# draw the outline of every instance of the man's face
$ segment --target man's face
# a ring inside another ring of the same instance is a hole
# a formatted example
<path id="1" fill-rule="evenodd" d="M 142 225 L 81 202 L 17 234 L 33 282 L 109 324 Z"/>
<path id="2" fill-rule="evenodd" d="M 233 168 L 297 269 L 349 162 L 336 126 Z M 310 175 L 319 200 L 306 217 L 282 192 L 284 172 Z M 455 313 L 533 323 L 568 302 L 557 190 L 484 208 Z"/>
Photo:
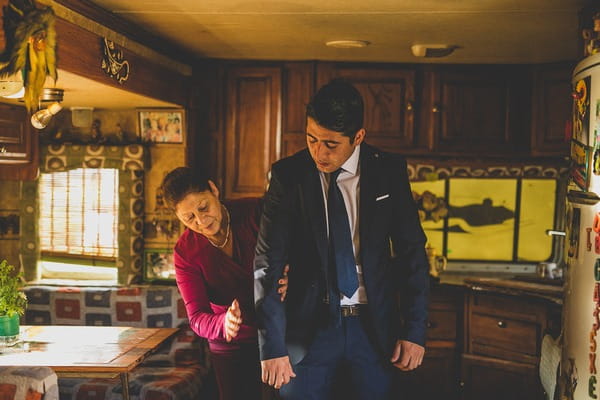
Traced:
<path id="1" fill-rule="evenodd" d="M 350 138 L 339 132 L 327 129 L 319 125 L 310 117 L 308 117 L 306 130 L 307 134 L 307 145 L 312 158 L 315 161 L 317 169 L 326 173 L 330 173 L 340 168 L 345 161 L 351 156 L 355 148 L 363 141 L 365 133 L 365 129 L 360 129 L 356 134 L 354 141 L 350 144 Z"/>

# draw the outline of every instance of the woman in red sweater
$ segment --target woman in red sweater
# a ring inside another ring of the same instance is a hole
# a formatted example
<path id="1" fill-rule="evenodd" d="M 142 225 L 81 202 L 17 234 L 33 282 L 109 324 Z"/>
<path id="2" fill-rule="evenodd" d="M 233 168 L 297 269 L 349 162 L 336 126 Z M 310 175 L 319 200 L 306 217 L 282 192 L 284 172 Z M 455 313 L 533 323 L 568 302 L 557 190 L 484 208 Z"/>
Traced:
<path id="1" fill-rule="evenodd" d="M 179 167 L 170 172 L 163 180 L 162 187 L 166 203 L 174 209 L 176 216 L 187 228 L 175 244 L 174 257 L 177 284 L 185 304 L 191 328 L 198 335 L 208 340 L 212 362 L 215 372 L 221 400 L 260 399 L 263 388 L 261 383 L 253 292 L 253 262 L 262 205 L 262 200 L 251 198 L 220 202 L 218 189 L 202 171 L 185 167 Z M 287 280 L 286 276 L 280 282 L 280 292 L 285 293 Z"/>

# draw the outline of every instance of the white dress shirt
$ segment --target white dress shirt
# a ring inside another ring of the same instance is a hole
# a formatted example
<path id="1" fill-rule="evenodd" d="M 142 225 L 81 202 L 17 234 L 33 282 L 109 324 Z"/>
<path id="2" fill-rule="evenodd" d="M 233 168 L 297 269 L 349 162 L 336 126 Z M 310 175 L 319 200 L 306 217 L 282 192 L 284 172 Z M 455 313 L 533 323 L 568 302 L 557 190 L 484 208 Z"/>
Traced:
<path id="1" fill-rule="evenodd" d="M 347 213 L 353 245 L 354 256 L 355 260 L 359 286 L 356 292 L 349 298 L 340 293 L 341 305 L 364 304 L 368 303 L 362 275 L 362 266 L 360 265 L 359 214 L 360 182 L 360 167 L 359 162 L 360 144 L 342 166 L 342 170 L 337 178 L 338 186 L 342 194 Z M 319 171 L 325 206 L 326 220 L 328 221 L 327 199 L 329 184 L 329 174 Z M 329 227 L 327 222 L 327 229 L 329 234 Z"/>

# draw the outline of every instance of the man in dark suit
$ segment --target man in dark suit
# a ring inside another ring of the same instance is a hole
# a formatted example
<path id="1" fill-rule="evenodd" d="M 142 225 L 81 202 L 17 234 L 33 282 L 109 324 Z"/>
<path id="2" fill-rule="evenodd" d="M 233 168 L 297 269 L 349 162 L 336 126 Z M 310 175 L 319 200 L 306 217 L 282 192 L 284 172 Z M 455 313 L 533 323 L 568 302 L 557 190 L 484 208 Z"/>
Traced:
<path id="1" fill-rule="evenodd" d="M 265 202 L 255 257 L 255 300 L 259 325 L 259 338 L 263 381 L 279 389 L 283 399 L 327 399 L 332 397 L 332 380 L 342 366 L 350 375 L 353 393 L 361 399 L 382 399 L 390 397 L 393 366 L 405 371 L 411 370 L 420 365 L 423 360 L 429 286 L 427 260 L 424 248 L 426 240 L 410 190 L 405 160 L 398 155 L 382 152 L 364 143 L 363 102 L 360 93 L 347 81 L 335 80 L 320 89 L 307 107 L 307 149 L 275 163 Z M 288 262 L 290 267 L 286 302 L 280 302 L 277 282 Z"/>

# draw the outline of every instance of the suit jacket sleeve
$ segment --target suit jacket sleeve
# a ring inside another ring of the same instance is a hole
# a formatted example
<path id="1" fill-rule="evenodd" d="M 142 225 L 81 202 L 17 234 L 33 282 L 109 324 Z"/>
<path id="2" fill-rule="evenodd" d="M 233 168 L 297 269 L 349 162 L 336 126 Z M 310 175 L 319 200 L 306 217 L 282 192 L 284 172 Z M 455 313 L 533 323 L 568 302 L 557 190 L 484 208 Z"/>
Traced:
<path id="1" fill-rule="evenodd" d="M 429 266 L 425 250 L 426 238 L 422 228 L 408 179 L 406 161 L 400 157 L 394 168 L 398 181 L 394 186 L 398 192 L 395 196 L 403 201 L 396 202 L 397 206 L 394 211 L 394 226 L 391 237 L 393 249 L 395 255 L 394 266 L 399 272 L 400 307 L 404 323 L 399 339 L 406 340 L 424 346 L 425 342 L 428 300 L 429 294 Z"/>
<path id="2" fill-rule="evenodd" d="M 273 166 L 269 188 L 265 196 L 264 207 L 257 242 L 254 264 L 255 283 L 254 288 L 255 305 L 257 313 L 258 332 L 260 355 L 263 360 L 286 356 L 285 333 L 286 322 L 285 309 L 285 303 L 280 301 L 280 296 L 277 292 L 278 286 L 278 280 L 283 274 L 283 269 L 287 262 L 288 254 L 289 226 L 289 195 L 284 185 L 279 166 L 276 162 Z"/>

